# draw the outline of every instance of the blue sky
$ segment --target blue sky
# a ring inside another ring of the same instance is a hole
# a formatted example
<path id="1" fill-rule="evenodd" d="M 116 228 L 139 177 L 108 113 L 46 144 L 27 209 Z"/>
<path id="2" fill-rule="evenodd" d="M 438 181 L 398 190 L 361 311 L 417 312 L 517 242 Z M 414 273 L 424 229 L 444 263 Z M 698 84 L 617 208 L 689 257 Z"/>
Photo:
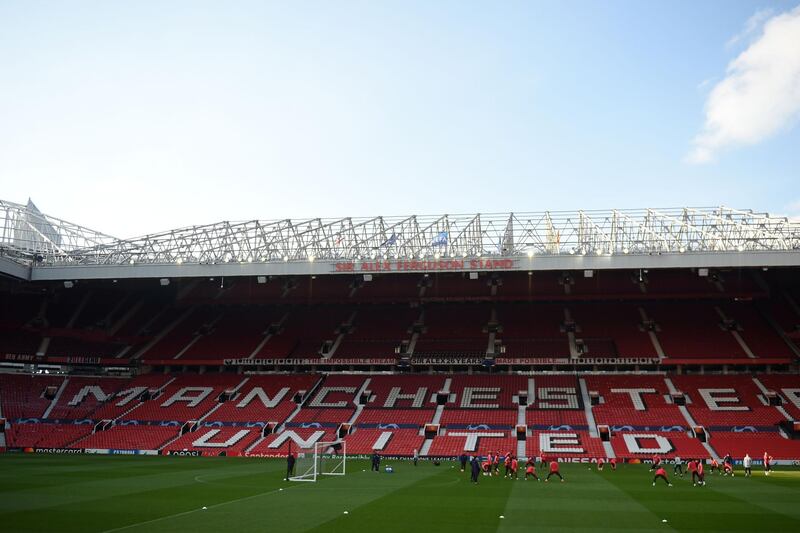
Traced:
<path id="1" fill-rule="evenodd" d="M 0 0 L 0 198 L 23 203 L 30 196 L 44 212 L 121 237 L 219 220 L 543 210 L 725 205 L 788 214 L 800 214 L 800 131 L 797 127 L 800 71 L 792 78 L 773 66 L 800 64 L 797 2 L 532 2 L 45 2 Z"/>

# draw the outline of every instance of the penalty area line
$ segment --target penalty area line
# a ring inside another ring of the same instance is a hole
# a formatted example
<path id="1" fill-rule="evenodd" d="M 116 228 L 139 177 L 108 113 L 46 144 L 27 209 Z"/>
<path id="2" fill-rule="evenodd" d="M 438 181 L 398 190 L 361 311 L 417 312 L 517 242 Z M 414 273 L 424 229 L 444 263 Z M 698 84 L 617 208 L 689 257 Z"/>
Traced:
<path id="1" fill-rule="evenodd" d="M 201 511 L 214 509 L 231 504 L 256 498 L 289 489 L 290 487 L 282 487 L 280 488 L 228 501 L 222 502 L 208 506 L 204 509 L 194 509 L 160 517 L 119 527 L 102 531 L 102 533 L 111 533 L 135 528 L 146 525 L 195 513 Z"/>

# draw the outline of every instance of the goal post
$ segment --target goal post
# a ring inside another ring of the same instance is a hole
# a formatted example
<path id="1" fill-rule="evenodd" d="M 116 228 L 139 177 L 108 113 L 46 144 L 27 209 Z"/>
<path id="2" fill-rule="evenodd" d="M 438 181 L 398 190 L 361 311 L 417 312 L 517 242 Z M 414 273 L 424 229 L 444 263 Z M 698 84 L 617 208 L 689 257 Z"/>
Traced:
<path id="1" fill-rule="evenodd" d="M 346 471 L 346 462 L 347 458 L 345 441 L 336 441 L 332 442 L 324 442 L 316 443 L 315 447 L 317 452 L 319 474 L 324 475 L 345 475 Z"/>
<path id="2" fill-rule="evenodd" d="M 346 475 L 346 443 L 342 441 L 332 441 L 330 442 L 319 442 L 314 444 L 313 448 L 302 448 L 297 450 L 295 466 L 295 475 L 287 479 L 291 481 L 310 482 L 316 482 L 318 475 Z"/>
<path id="3" fill-rule="evenodd" d="M 308 481 L 312 482 L 316 481 L 318 470 L 318 462 L 316 456 L 316 452 L 315 448 L 301 448 L 296 451 L 296 458 L 294 468 L 295 475 L 288 478 L 291 481 Z"/>

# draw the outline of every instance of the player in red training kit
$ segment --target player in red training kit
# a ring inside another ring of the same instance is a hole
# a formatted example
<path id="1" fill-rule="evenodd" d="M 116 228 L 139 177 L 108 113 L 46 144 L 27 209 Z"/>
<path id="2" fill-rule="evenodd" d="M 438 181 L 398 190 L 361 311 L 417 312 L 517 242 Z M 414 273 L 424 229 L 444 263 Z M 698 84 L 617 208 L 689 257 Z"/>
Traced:
<path id="1" fill-rule="evenodd" d="M 617 463 L 615 458 L 610 458 L 609 461 L 612 471 L 615 471 L 616 469 L 616 463 Z"/>
<path id="2" fill-rule="evenodd" d="M 603 458 L 598 458 L 597 461 L 597 469 L 598 471 L 602 471 L 604 467 L 605 462 Z"/>
<path id="3" fill-rule="evenodd" d="M 663 479 L 668 486 L 672 488 L 672 484 L 668 481 L 666 470 L 662 466 L 658 466 L 656 470 L 652 485 L 655 488 L 656 482 L 659 478 Z"/>
<path id="4" fill-rule="evenodd" d="M 512 456 L 511 463 L 511 477 L 514 479 L 518 479 L 518 468 L 519 464 L 517 459 L 516 456 Z"/>
<path id="5" fill-rule="evenodd" d="M 659 468 L 661 464 L 661 459 L 659 455 L 653 455 L 652 460 L 652 465 L 650 471 L 651 471 L 655 470 Z"/>
<path id="6" fill-rule="evenodd" d="M 527 481 L 529 475 L 533 477 L 537 482 L 540 481 L 536 473 L 535 466 L 535 460 L 533 457 L 529 457 L 526 463 L 525 480 Z"/>
<path id="7" fill-rule="evenodd" d="M 549 482 L 549 478 L 554 475 L 558 476 L 560 478 L 561 482 L 565 481 L 559 471 L 559 465 L 556 460 L 552 460 L 549 467 L 550 469 L 548 475 L 545 480 L 545 482 Z"/>
<path id="8" fill-rule="evenodd" d="M 771 471 L 771 466 L 772 458 L 765 450 L 763 458 L 763 463 L 765 476 L 766 476 L 770 475 Z"/>
<path id="9" fill-rule="evenodd" d="M 705 486 L 704 475 L 704 463 L 700 460 L 696 460 L 694 461 L 696 471 L 693 475 L 693 486 L 696 486 L 699 482 L 700 486 Z M 696 474 L 698 479 L 697 483 L 694 483 L 694 477 L 696 472 Z"/>
<path id="10" fill-rule="evenodd" d="M 481 470 L 483 471 L 484 475 L 491 475 L 492 462 L 487 459 L 487 460 L 483 461 L 481 465 Z"/>

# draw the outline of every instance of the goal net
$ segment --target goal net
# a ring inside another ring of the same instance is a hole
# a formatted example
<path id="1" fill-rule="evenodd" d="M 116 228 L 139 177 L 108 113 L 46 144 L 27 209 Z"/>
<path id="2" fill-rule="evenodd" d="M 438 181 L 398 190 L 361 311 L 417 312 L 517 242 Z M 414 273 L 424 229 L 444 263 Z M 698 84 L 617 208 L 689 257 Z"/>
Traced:
<path id="1" fill-rule="evenodd" d="M 296 451 L 295 475 L 288 479 L 292 481 L 305 481 L 316 482 L 318 475 L 345 475 L 346 467 L 346 443 L 342 441 L 316 442 L 313 448 L 303 448 Z"/>

